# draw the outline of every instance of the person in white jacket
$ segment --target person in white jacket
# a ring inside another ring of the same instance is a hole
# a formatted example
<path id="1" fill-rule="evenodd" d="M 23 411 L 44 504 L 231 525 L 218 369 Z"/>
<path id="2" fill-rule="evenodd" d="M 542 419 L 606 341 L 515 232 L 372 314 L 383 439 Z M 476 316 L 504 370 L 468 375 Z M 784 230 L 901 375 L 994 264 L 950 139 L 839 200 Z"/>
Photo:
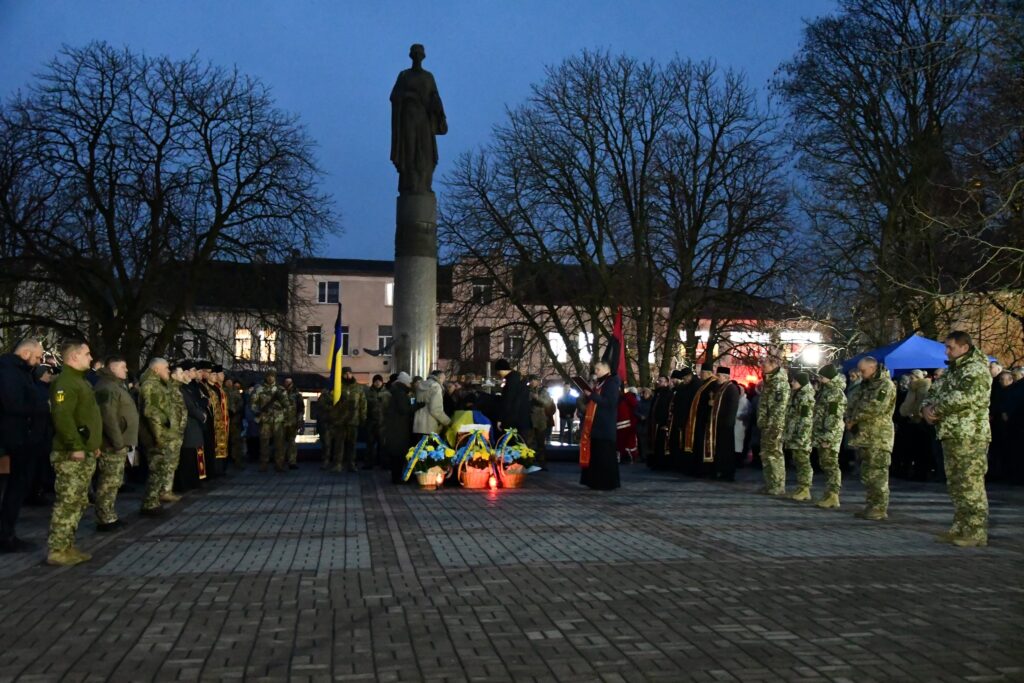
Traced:
<path id="1" fill-rule="evenodd" d="M 435 370 L 417 386 L 415 398 L 419 408 L 414 415 L 413 422 L 413 432 L 417 440 L 426 434 L 437 433 L 451 422 L 450 417 L 445 414 L 443 407 L 443 384 L 446 378 L 444 372 Z"/>
<path id="2" fill-rule="evenodd" d="M 745 388 L 740 384 L 740 397 L 737 407 L 737 411 L 734 429 L 734 440 L 737 466 L 741 466 L 746 463 L 746 455 L 744 448 L 746 433 L 750 416 L 750 412 L 751 404 L 747 397 Z"/>

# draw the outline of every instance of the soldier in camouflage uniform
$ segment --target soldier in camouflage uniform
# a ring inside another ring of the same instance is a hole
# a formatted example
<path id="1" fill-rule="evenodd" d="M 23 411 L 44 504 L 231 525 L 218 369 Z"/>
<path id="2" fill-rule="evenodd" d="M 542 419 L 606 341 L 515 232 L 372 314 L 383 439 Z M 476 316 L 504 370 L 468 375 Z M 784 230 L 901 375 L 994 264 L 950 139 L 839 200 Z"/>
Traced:
<path id="1" fill-rule="evenodd" d="M 287 471 L 286 458 L 285 420 L 288 413 L 293 413 L 294 409 L 285 389 L 276 383 L 276 372 L 271 371 L 266 373 L 264 382 L 254 393 L 253 404 L 260 430 L 260 472 L 267 472 L 271 447 L 273 443 L 275 469 L 278 473 Z"/>
<path id="2" fill-rule="evenodd" d="M 989 413 L 992 380 L 985 355 L 973 346 L 970 336 L 963 332 L 952 332 L 945 341 L 947 355 L 949 359 L 948 370 L 937 390 L 930 394 L 923 403 L 922 415 L 928 423 L 936 425 L 937 436 L 942 445 L 948 490 L 954 506 L 954 519 L 950 531 L 938 538 L 962 547 L 987 546 L 988 504 L 984 480 L 987 470 L 987 451 L 991 436 Z"/>
<path id="3" fill-rule="evenodd" d="M 365 421 L 367 413 L 367 403 L 364 389 L 356 381 L 350 370 L 346 369 L 343 373 L 342 391 L 338 402 L 331 407 L 328 416 L 333 447 L 333 471 L 339 472 L 343 470 L 356 471 L 355 461 L 356 439 L 358 427 Z"/>
<path id="4" fill-rule="evenodd" d="M 304 399 L 291 378 L 286 378 L 283 385 L 288 397 L 291 409 L 285 412 L 284 429 L 286 458 L 289 469 L 298 469 L 297 458 L 297 447 L 296 436 L 303 425 L 304 407 Z"/>
<path id="5" fill-rule="evenodd" d="M 885 368 L 874 357 L 865 357 L 857 365 L 863 379 L 847 405 L 846 426 L 851 432 L 850 446 L 856 448 L 861 462 L 861 480 L 866 490 L 866 504 L 864 510 L 854 514 L 860 518 L 878 521 L 886 519 L 889 499 L 889 470 L 894 440 L 894 428 L 893 417 L 896 399 L 896 388 Z"/>
<path id="6" fill-rule="evenodd" d="M 364 468 L 371 469 L 376 466 L 385 467 L 382 454 L 384 439 L 384 415 L 390 399 L 390 392 L 384 385 L 382 375 L 375 375 L 370 386 L 365 389 L 367 404 L 367 414 L 365 431 L 366 435 L 366 452 Z"/>
<path id="7" fill-rule="evenodd" d="M 171 376 L 171 369 L 167 361 L 161 358 L 154 358 L 140 379 L 140 394 L 143 430 L 147 436 L 146 451 L 149 473 L 140 513 L 145 516 L 159 516 L 163 514 L 162 502 L 173 502 L 179 498 L 170 491 L 178 464 L 187 415 L 178 384 Z"/>
<path id="8" fill-rule="evenodd" d="M 321 455 L 322 459 L 321 470 L 330 469 L 333 450 L 329 416 L 333 402 L 331 388 L 324 388 L 313 406 L 313 411 L 316 422 L 321 448 Z"/>
<path id="9" fill-rule="evenodd" d="M 787 374 L 777 357 L 767 356 L 762 363 L 764 374 L 763 387 L 758 408 L 757 424 L 761 432 L 761 446 L 760 455 L 762 462 L 765 485 L 760 492 L 778 496 L 785 495 L 785 463 L 782 448 L 782 442 L 790 393 Z"/>
<path id="10" fill-rule="evenodd" d="M 244 469 L 242 449 L 243 434 L 242 429 L 244 414 L 244 400 L 239 384 L 227 378 L 224 383 L 224 390 L 227 401 L 229 418 L 228 427 L 228 442 L 229 456 L 237 469 Z"/>
<path id="11" fill-rule="evenodd" d="M 56 566 L 71 566 L 91 559 L 90 555 L 77 549 L 74 544 L 78 525 L 88 502 L 88 489 L 97 465 L 102 439 L 102 417 L 91 386 L 84 377 L 92 361 L 89 345 L 80 342 L 65 344 L 62 350 L 64 370 L 50 385 L 51 415 L 55 430 L 51 458 L 56 474 L 55 490 L 56 494 L 49 530 L 47 563 Z"/>
<path id="12" fill-rule="evenodd" d="M 100 409 L 103 425 L 103 438 L 102 453 L 98 462 L 99 475 L 96 488 L 95 505 L 98 532 L 110 532 L 124 525 L 117 517 L 115 505 L 117 494 L 124 482 L 124 471 L 128 453 L 138 445 L 139 416 L 136 404 L 125 384 L 128 371 L 125 359 L 118 357 L 111 357 L 106 360 L 104 367 L 97 371 L 98 379 L 95 388 L 95 397 Z"/>
<path id="13" fill-rule="evenodd" d="M 815 397 L 808 373 L 798 371 L 791 382 L 792 392 L 789 402 L 784 433 L 784 446 L 789 449 L 795 466 L 797 478 L 797 488 L 791 499 L 798 501 L 807 501 L 811 499 L 810 491 L 813 478 L 813 472 L 810 460 L 812 441 L 813 410 Z"/>
<path id="14" fill-rule="evenodd" d="M 815 504 L 822 509 L 836 508 L 840 506 L 839 495 L 841 488 L 841 472 L 839 462 L 839 454 L 844 433 L 844 416 L 847 404 L 845 392 L 845 378 L 834 366 L 828 364 L 819 371 L 821 385 L 814 408 L 812 432 L 812 445 L 817 448 L 819 464 L 826 477 L 825 496 Z"/>

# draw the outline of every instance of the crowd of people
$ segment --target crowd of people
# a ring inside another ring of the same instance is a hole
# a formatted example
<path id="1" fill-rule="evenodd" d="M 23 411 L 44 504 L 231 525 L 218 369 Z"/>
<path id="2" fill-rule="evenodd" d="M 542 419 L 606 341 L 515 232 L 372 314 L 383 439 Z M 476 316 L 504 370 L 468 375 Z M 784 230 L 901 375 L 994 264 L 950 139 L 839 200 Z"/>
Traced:
<path id="1" fill-rule="evenodd" d="M 1001 479 L 1020 481 L 1024 438 L 1024 379 L 989 361 L 964 332 L 952 332 L 946 340 L 947 366 L 928 376 L 921 370 L 908 373 L 894 382 L 884 364 L 869 356 L 860 360 L 848 379 L 832 364 L 813 373 L 784 368 L 780 358 L 770 355 L 762 362 L 763 382 L 746 390 L 730 379 L 728 368 L 703 365 L 697 375 L 685 368 L 660 379 L 650 398 L 641 398 L 638 409 L 645 437 L 643 450 L 649 467 L 679 470 L 689 475 L 733 482 L 737 463 L 744 463 L 748 453 L 759 457 L 765 481 L 761 493 L 811 502 L 814 458 L 825 477 L 824 491 L 815 503 L 821 508 L 839 508 L 845 462 L 857 461 L 866 497 L 864 508 L 855 514 L 870 521 L 888 518 L 890 475 L 946 481 L 955 509 L 953 527 L 939 539 L 967 547 L 987 545 L 988 511 L 985 484 L 988 471 Z M 795 471 L 796 491 L 786 492 L 787 461 Z M 621 421 L 620 430 L 629 430 L 631 422 Z M 619 405 L 632 405 L 625 393 Z"/>
<path id="2" fill-rule="evenodd" d="M 349 368 L 343 372 L 339 400 L 327 386 L 310 407 L 319 437 L 322 469 L 338 473 L 357 470 L 357 436 L 363 436 L 362 467 L 390 469 L 393 482 L 401 483 L 407 452 L 422 436 L 442 432 L 457 419 L 490 422 L 498 433 L 514 428 L 537 453 L 537 465 L 546 466 L 546 448 L 558 413 L 563 444 L 579 437 L 583 484 L 600 490 L 619 487 L 619 463 L 643 459 L 654 469 L 675 469 L 688 475 L 734 482 L 737 466 L 758 458 L 763 470 L 765 494 L 812 501 L 813 459 L 826 476 L 817 507 L 839 508 L 843 474 L 856 458 L 867 495 L 860 517 L 877 521 L 888 517 L 889 475 L 946 480 L 955 506 L 954 525 L 943 539 L 965 547 L 987 544 L 986 474 L 1020 482 L 1024 436 L 1024 376 L 989 362 L 964 333 L 954 332 L 946 340 L 948 364 L 930 375 L 916 370 L 893 380 L 877 358 L 864 357 L 847 378 L 832 364 L 813 373 L 785 369 L 777 356 L 764 359 L 761 385 L 745 388 L 731 378 L 729 368 L 703 364 L 696 374 L 685 367 L 659 379 L 654 390 L 623 389 L 607 363 L 597 363 L 594 384 L 555 403 L 538 376 L 525 377 L 506 360 L 496 362 L 499 390 L 471 375 L 450 380 L 440 369 L 421 379 L 402 372 L 361 385 Z M 129 375 L 126 359 L 115 355 L 95 362 L 85 341 L 66 342 L 61 349 L 62 367 L 31 339 L 0 358 L 0 552 L 23 552 L 34 547 L 17 536 L 16 526 L 22 503 L 48 504 L 48 492 L 54 493 L 47 562 L 65 567 L 90 559 L 75 546 L 75 533 L 91 497 L 99 533 L 121 528 L 115 504 L 128 467 L 145 482 L 140 515 L 158 518 L 186 492 L 253 459 L 261 470 L 284 473 L 299 466 L 296 436 L 305 429 L 305 401 L 290 377 L 279 384 L 274 371 L 248 387 L 226 376 L 223 368 L 208 361 L 152 359 L 136 383 Z M 795 471 L 796 491 L 786 492 L 787 461 Z"/>

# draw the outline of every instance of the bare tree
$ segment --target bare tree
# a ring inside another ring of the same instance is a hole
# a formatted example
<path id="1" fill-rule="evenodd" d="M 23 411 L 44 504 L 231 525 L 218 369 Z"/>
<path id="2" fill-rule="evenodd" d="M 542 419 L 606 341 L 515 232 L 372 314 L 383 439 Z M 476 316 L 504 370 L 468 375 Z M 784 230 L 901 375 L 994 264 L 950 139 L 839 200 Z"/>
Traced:
<path id="1" fill-rule="evenodd" d="M 816 249 L 807 256 L 813 267 L 805 281 L 813 291 L 829 294 L 821 303 L 832 316 L 873 344 L 889 341 L 896 331 L 937 333 L 937 315 L 931 300 L 918 297 L 913 290 L 937 290 L 946 268 L 957 259 L 955 245 L 944 239 L 944 226 L 933 217 L 948 215 L 959 203 L 957 174 L 952 157 L 954 131 L 964 116 L 986 38 L 981 0 L 841 0 L 838 14 L 814 20 L 807 25 L 802 46 L 794 59 L 782 66 L 776 86 L 793 113 L 791 136 L 809 191 L 804 197 Z"/>
<path id="2" fill-rule="evenodd" d="M 665 66 L 588 51 L 552 67 L 524 105 L 510 111 L 484 150 L 463 156 L 448 177 L 439 233 L 449 259 L 467 258 L 469 278 L 487 277 L 495 289 L 494 301 L 482 302 L 463 297 L 465 321 L 508 307 L 495 318 L 528 330 L 563 376 L 585 372 L 588 364 L 574 340 L 606 340 L 616 306 L 625 307 L 628 347 L 642 384 L 650 383 L 649 350 L 661 349 L 663 370 L 672 364 L 679 343 L 674 331 L 681 322 L 697 320 L 716 296 L 732 288 L 762 290 L 777 271 L 785 232 L 785 196 L 779 162 L 772 149 L 773 120 L 756 108 L 753 93 L 735 73 L 722 74 L 712 65 L 677 60 Z M 564 339 L 566 348 L 554 348 L 551 337 Z"/>
<path id="3" fill-rule="evenodd" d="M 315 239 L 332 228 L 327 198 L 317 189 L 320 174 L 313 160 L 312 143 L 296 119 L 276 109 L 266 87 L 256 79 L 192 59 L 151 58 L 96 42 L 80 49 L 65 48 L 37 81 L 3 108 L 0 125 L 0 230 L 8 246 L 0 271 L 0 286 L 6 291 L 29 284 L 52 294 L 50 299 L 72 302 L 79 317 L 64 317 L 63 311 L 18 305 L 4 311 L 3 325 L 72 331 L 88 334 L 99 350 L 121 349 L 134 363 L 147 351 L 164 352 L 186 319 L 210 263 L 217 259 L 243 262 L 261 259 L 283 261 L 295 250 L 307 251 Z M 152 338 L 146 338 L 146 322 L 157 321 Z"/>

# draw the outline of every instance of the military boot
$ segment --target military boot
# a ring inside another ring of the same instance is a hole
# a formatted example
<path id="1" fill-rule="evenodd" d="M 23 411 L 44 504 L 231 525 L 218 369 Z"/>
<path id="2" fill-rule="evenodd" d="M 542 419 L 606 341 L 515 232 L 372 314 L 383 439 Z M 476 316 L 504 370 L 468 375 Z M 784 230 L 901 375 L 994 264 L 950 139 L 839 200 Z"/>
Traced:
<path id="1" fill-rule="evenodd" d="M 786 497 L 787 493 L 784 487 L 779 489 L 768 490 L 768 495 L 775 497 Z"/>
<path id="2" fill-rule="evenodd" d="M 795 501 L 810 501 L 812 497 L 811 494 L 810 488 L 802 486 L 797 488 L 797 490 L 789 497 Z"/>
<path id="3" fill-rule="evenodd" d="M 960 534 L 954 531 L 948 531 L 936 535 L 935 538 L 936 542 L 952 543 L 956 538 L 960 537 Z"/>
<path id="4" fill-rule="evenodd" d="M 983 535 L 978 535 L 976 536 L 956 536 L 951 539 L 951 543 L 956 546 L 964 548 L 981 547 L 987 547 L 987 536 Z"/>
<path id="5" fill-rule="evenodd" d="M 180 501 L 183 497 L 172 492 L 164 492 L 160 494 L 159 499 L 161 503 L 174 503 Z"/>
<path id="6" fill-rule="evenodd" d="M 855 517 L 871 521 L 882 521 L 888 519 L 888 514 L 884 511 L 873 509 L 866 509 L 853 513 Z"/>
<path id="7" fill-rule="evenodd" d="M 78 555 L 73 553 L 71 548 L 63 550 L 54 550 L 49 552 L 47 558 L 46 563 L 51 566 L 66 567 L 77 565 L 83 561 Z"/>
<path id="8" fill-rule="evenodd" d="M 76 547 L 71 547 L 67 552 L 72 554 L 78 558 L 79 562 L 86 562 L 92 560 L 92 555 L 81 550 Z"/>
<path id="9" fill-rule="evenodd" d="M 840 506 L 840 502 L 838 494 L 834 493 L 827 493 L 823 498 L 816 503 L 816 506 L 823 509 L 838 509 Z"/>

